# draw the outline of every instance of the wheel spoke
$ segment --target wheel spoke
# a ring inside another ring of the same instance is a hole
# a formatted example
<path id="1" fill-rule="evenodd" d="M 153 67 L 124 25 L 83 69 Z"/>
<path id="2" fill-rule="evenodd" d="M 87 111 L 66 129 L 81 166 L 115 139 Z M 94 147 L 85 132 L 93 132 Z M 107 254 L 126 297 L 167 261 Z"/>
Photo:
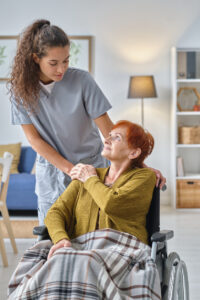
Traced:
<path id="1" fill-rule="evenodd" d="M 165 300 L 189 300 L 189 286 L 187 273 L 187 269 L 185 263 L 181 260 L 177 253 L 173 252 L 171 253 L 170 253 L 165 262 L 164 275 L 163 285 L 167 288 L 164 295 L 162 299 Z"/>

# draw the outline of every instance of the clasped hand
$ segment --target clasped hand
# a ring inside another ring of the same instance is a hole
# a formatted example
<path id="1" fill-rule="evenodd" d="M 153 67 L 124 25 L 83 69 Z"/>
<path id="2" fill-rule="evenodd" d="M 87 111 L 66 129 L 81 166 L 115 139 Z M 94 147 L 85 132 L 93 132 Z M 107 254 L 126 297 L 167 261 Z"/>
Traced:
<path id="1" fill-rule="evenodd" d="M 91 165 L 87 165 L 79 163 L 80 164 L 75 165 L 71 170 L 70 175 L 72 179 L 77 179 L 83 182 L 84 182 L 89 178 L 93 176 L 97 176 L 96 169 Z"/>

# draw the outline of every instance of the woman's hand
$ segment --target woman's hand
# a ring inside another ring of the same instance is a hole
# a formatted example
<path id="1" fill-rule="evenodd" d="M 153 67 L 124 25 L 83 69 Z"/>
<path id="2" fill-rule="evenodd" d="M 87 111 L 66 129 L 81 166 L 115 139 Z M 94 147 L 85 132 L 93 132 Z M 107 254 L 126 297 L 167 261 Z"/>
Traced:
<path id="1" fill-rule="evenodd" d="M 165 186 L 166 180 L 166 179 L 159 170 L 146 166 L 148 165 L 143 164 L 144 167 L 147 168 L 151 169 L 154 172 L 156 176 L 156 187 L 160 187 L 158 188 L 165 190 L 166 188 L 166 184 Z"/>
<path id="2" fill-rule="evenodd" d="M 64 247 L 71 247 L 71 242 L 69 240 L 65 239 L 64 239 L 62 240 L 61 240 L 57 243 L 51 247 L 48 255 L 47 260 L 49 260 L 57 249 Z"/>
<path id="3" fill-rule="evenodd" d="M 159 170 L 152 168 L 148 168 L 151 169 L 156 175 L 156 187 L 159 187 L 161 189 L 163 188 L 166 182 L 166 179 Z"/>
<path id="4" fill-rule="evenodd" d="M 70 175 L 72 179 L 77 179 L 83 182 L 84 182 L 89 178 L 93 176 L 97 176 L 96 169 L 91 165 L 80 164 L 82 163 L 75 165 L 71 170 Z"/>

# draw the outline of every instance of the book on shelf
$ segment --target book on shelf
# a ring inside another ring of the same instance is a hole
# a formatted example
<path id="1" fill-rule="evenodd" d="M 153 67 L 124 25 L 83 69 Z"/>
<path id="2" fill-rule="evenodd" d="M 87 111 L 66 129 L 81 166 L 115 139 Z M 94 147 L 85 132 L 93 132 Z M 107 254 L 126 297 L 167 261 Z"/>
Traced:
<path id="1" fill-rule="evenodd" d="M 194 51 L 189 51 L 191 52 L 187 52 L 187 78 L 191 79 L 192 78 L 196 78 L 196 52 Z"/>
<path id="2" fill-rule="evenodd" d="M 183 79 L 187 78 L 187 59 L 186 52 L 180 52 L 178 53 L 177 66 L 178 72 L 177 76 L 178 74 L 178 79 Z"/>
<path id="3" fill-rule="evenodd" d="M 179 156 L 177 158 L 177 176 L 179 177 L 183 177 L 185 175 L 183 162 L 183 158 Z"/>

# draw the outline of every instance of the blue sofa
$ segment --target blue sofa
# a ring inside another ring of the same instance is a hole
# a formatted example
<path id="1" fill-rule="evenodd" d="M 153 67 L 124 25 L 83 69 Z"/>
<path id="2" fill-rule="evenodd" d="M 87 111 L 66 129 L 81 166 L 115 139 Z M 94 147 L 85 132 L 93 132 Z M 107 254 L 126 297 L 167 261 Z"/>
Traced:
<path id="1" fill-rule="evenodd" d="M 35 174 L 31 174 L 32 169 L 36 158 L 36 152 L 32 148 L 28 146 L 24 146 L 21 150 L 21 154 L 20 158 L 19 167 L 18 165 L 19 174 L 11 174 L 8 187 L 7 198 L 7 206 L 9 210 L 37 210 L 37 197 L 35 193 Z"/>

